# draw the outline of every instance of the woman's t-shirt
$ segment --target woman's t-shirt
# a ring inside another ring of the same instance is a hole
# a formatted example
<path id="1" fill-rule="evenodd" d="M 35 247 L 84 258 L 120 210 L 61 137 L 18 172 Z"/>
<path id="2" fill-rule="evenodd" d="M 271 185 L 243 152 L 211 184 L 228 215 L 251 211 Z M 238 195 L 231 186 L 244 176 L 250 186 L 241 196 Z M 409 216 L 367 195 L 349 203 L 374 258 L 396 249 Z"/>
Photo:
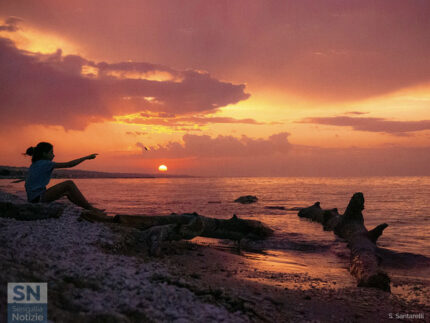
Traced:
<path id="1" fill-rule="evenodd" d="M 46 191 L 46 185 L 49 183 L 53 169 L 54 169 L 55 163 L 49 160 L 39 160 L 33 163 L 32 163 L 29 169 L 27 174 L 25 186 L 27 194 L 28 201 L 32 201 Z"/>

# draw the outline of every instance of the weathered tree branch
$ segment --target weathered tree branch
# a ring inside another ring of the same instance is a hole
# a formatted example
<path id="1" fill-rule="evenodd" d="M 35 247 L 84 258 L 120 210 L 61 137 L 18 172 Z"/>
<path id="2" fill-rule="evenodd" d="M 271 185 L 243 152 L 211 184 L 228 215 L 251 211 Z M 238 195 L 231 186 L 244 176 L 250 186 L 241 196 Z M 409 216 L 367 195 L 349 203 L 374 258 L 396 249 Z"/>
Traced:
<path id="1" fill-rule="evenodd" d="M 177 224 L 185 226 L 189 235 L 199 236 L 222 239 L 240 240 L 244 238 L 253 239 L 264 239 L 273 234 L 273 230 L 263 223 L 256 220 L 240 219 L 235 215 L 230 219 L 226 220 L 202 216 L 196 213 L 188 214 L 179 214 L 173 214 L 165 216 L 146 216 L 116 215 L 112 222 L 114 222 L 138 228 L 145 230 L 151 227 L 172 224 Z M 188 227 L 198 218 L 202 225 Z"/>
<path id="2" fill-rule="evenodd" d="M 186 239 L 187 240 L 191 239 L 197 236 L 222 239 L 230 239 L 240 242 L 243 238 L 255 240 L 264 239 L 273 234 L 273 230 L 260 221 L 243 219 L 239 219 L 236 215 L 227 220 L 202 216 L 196 213 L 178 214 L 173 213 L 165 216 L 129 215 L 118 214 L 114 217 L 110 217 L 103 214 L 85 211 L 81 214 L 83 218 L 90 221 L 116 223 L 121 225 L 138 229 L 139 241 L 143 240 L 147 243 L 151 254 L 155 254 L 159 253 L 160 245 L 161 241 L 169 241 Z"/>
<path id="3" fill-rule="evenodd" d="M 377 253 L 376 242 L 388 224 L 384 223 L 369 231 L 365 227 L 362 212 L 364 208 L 364 197 L 362 193 L 355 193 L 351 199 L 343 215 L 337 214 L 337 209 L 329 210 L 325 210 L 321 209 L 319 201 L 310 207 L 300 210 L 298 216 L 305 217 L 322 224 L 325 230 L 329 231 L 333 230 L 336 235 L 347 240 L 351 253 L 350 271 L 352 275 L 356 277 L 358 286 L 376 287 L 385 291 L 390 291 L 390 280 L 387 274 L 379 268 L 380 259 Z"/>

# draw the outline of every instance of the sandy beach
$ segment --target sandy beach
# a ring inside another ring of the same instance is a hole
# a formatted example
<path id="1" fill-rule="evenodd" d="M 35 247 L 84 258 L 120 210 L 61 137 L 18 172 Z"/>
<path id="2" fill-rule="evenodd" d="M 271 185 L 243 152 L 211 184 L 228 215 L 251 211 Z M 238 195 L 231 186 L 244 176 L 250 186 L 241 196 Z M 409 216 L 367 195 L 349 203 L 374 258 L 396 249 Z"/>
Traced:
<path id="1" fill-rule="evenodd" d="M 1 264 L 0 277 L 3 287 L 0 291 L 0 303 L 1 321 L 6 319 L 6 283 L 11 282 L 48 282 L 48 319 L 53 322 L 229 322 L 358 322 L 426 321 L 430 312 L 428 281 L 408 276 L 407 269 L 398 268 L 396 274 L 391 275 L 392 294 L 375 289 L 354 287 L 352 276 L 343 281 L 338 281 L 318 275 L 284 271 L 279 266 L 275 268 L 245 250 L 240 252 L 234 248 L 223 248 L 215 247 L 202 240 L 172 242 L 164 243 L 160 257 L 149 256 L 142 246 L 127 244 L 127 231 L 114 224 L 91 223 L 79 218 L 81 210 L 65 201 L 66 207 L 61 218 L 31 221 L 21 221 L 0 217 L 0 252 Z M 0 201 L 9 201 L 17 204 L 26 202 L 16 196 L 1 191 Z M 410 317 L 423 314 L 424 319 Z"/>

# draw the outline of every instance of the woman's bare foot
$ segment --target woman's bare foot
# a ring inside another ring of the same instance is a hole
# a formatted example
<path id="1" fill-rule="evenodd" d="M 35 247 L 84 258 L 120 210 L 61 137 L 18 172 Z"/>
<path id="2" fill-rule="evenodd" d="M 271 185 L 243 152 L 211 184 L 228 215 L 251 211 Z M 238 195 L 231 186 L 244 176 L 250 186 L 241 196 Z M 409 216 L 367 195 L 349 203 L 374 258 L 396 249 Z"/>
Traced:
<path id="1" fill-rule="evenodd" d="M 98 211 L 90 210 L 85 210 L 81 212 L 80 218 L 81 218 L 90 222 L 113 222 L 113 217 L 107 215 L 106 213 Z"/>

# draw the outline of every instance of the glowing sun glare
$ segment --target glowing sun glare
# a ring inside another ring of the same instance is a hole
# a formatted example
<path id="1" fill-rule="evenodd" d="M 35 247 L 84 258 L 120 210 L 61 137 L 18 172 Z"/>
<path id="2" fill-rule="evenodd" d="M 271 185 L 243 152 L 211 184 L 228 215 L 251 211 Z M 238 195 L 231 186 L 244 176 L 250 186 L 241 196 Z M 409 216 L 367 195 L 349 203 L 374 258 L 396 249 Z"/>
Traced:
<path id="1" fill-rule="evenodd" d="M 166 172 L 167 170 L 167 166 L 163 165 L 160 165 L 158 168 L 159 171 L 162 172 Z"/>

